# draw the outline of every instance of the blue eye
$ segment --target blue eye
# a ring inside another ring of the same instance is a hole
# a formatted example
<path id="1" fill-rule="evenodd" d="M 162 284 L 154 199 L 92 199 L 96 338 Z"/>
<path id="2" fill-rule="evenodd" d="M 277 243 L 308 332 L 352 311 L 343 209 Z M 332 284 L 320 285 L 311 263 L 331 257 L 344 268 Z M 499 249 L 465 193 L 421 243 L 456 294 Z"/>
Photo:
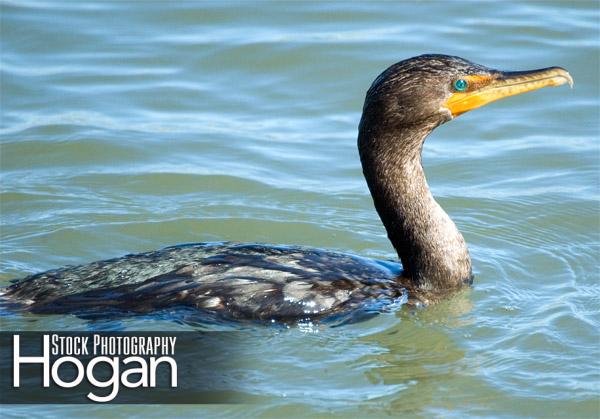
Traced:
<path id="1" fill-rule="evenodd" d="M 455 90 L 460 92 L 465 91 L 468 87 L 468 83 L 466 80 L 462 79 L 459 79 L 455 81 L 453 85 Z"/>

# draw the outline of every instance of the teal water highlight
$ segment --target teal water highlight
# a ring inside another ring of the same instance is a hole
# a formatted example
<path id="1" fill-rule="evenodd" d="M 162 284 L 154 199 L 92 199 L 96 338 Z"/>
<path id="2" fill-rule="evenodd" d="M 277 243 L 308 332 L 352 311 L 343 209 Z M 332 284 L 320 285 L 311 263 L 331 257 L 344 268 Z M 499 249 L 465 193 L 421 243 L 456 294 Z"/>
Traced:
<path id="1" fill-rule="evenodd" d="M 431 191 L 458 226 L 470 247 L 476 277 L 473 288 L 438 305 L 419 311 L 402 310 L 338 329 L 309 324 L 289 329 L 252 328 L 246 370 L 247 394 L 262 401 L 252 406 L 148 407 L 140 406 L 86 407 L 86 414 L 97 417 L 127 414 L 150 416 L 206 414 L 212 416 L 413 416 L 598 417 L 600 384 L 599 241 L 599 10 L 596 2 L 493 2 L 483 7 L 475 2 L 262 3 L 194 2 L 52 2 L 24 0 L 0 3 L 0 96 L 1 238 L 0 283 L 47 269 L 160 248 L 177 243 L 226 240 L 306 245 L 384 259 L 395 258 L 363 180 L 356 148 L 357 127 L 366 88 L 383 69 L 401 59 L 428 52 L 452 54 L 501 70 L 523 70 L 557 65 L 567 68 L 575 80 L 574 88 L 548 89 L 504 100 L 464 115 L 436 130 L 426 142 L 423 159 Z M 72 316 L 4 315 L 0 320 L 2 330 L 191 330 L 208 326 L 161 316 L 89 322 Z M 1 409 L 10 416 L 23 414 L 79 416 L 82 407 L 9 407 Z"/>

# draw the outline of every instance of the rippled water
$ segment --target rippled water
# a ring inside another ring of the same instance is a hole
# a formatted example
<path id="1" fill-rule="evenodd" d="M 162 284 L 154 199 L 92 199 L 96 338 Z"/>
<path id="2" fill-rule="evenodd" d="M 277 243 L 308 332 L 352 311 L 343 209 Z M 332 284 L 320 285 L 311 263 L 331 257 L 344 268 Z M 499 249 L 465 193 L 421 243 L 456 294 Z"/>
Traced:
<path id="1" fill-rule="evenodd" d="M 2 253 L 0 283 L 42 270 L 186 242 L 226 240 L 310 245 L 379 258 L 395 258 L 375 211 L 362 175 L 356 149 L 357 126 L 365 91 L 376 75 L 394 61 L 427 52 L 455 54 L 491 67 L 517 70 L 559 65 L 567 68 L 576 80 L 574 88 L 549 89 L 509 99 L 468 114 L 436 130 L 425 145 L 424 162 L 433 193 L 464 234 L 473 257 L 476 280 L 472 288 L 439 305 L 415 312 L 406 309 L 344 327 L 253 328 L 248 357 L 249 374 L 256 378 L 247 391 L 263 400 L 251 406 L 185 406 L 164 408 L 136 406 L 85 407 L 91 417 L 126 413 L 153 417 L 177 414 L 292 416 L 336 414 L 344 417 L 394 415 L 461 417 L 465 415 L 598 417 L 600 408 L 599 251 L 599 7 L 597 2 L 508 2 L 332 3 L 56 2 L 13 0 L 1 3 L 1 188 Z M 71 316 L 4 315 L 2 330 L 124 329 L 189 330 L 197 325 L 171 321 L 168 315 L 92 323 Z M 46 414 L 78 416 L 82 407 L 43 407 Z M 2 412 L 17 415 L 43 412 L 40 408 L 9 407 Z"/>

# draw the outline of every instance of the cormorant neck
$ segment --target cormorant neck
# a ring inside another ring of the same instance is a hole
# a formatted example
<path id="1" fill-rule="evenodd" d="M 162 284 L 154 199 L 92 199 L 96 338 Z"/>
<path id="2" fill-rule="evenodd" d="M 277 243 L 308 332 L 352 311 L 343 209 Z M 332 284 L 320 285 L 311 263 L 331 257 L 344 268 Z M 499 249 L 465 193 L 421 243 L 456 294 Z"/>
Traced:
<path id="1" fill-rule="evenodd" d="M 363 171 L 373 198 L 376 209 L 387 231 L 388 236 L 402 262 L 404 271 L 403 275 L 412 281 L 412 285 L 424 291 L 441 292 L 458 288 L 472 280 L 471 261 L 464 239 L 452 221 L 432 196 L 428 186 L 421 162 L 421 152 L 426 136 L 441 123 L 437 120 L 427 120 L 412 126 L 396 126 L 390 127 L 388 123 L 377 118 L 373 121 L 363 114 L 359 129 L 358 144 Z"/>

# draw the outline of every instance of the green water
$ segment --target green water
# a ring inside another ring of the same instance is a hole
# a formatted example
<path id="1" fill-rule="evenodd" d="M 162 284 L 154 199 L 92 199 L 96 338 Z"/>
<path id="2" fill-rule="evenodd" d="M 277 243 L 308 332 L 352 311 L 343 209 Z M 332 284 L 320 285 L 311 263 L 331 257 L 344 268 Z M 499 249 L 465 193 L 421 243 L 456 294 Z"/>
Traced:
<path id="1" fill-rule="evenodd" d="M 2 416 L 50 415 L 60 417 L 110 417 L 121 414 L 149 417 L 200 415 L 284 417 L 336 415 L 340 417 L 395 416 L 596 417 L 600 414 L 599 169 L 599 7 L 597 2 L 312 2 L 57 2 L 13 0 L 0 2 L 1 172 L 1 252 L 0 283 L 42 270 L 187 242 L 226 240 L 310 245 L 379 258 L 395 257 L 374 208 L 361 173 L 356 147 L 357 127 L 365 91 L 379 72 L 397 60 L 427 52 L 454 54 L 500 70 L 519 70 L 561 65 L 576 79 L 574 88 L 547 89 L 499 102 L 465 115 L 435 131 L 424 147 L 424 162 L 432 192 L 463 233 L 471 251 L 476 279 L 473 288 L 439 305 L 415 312 L 406 309 L 342 328 L 255 328 L 248 352 L 246 392 L 261 402 L 242 406 L 2 406 Z M 3 330 L 149 330 L 190 330 L 194 325 L 150 318 L 94 323 L 74 317 L 5 314 L 0 320 Z"/>

